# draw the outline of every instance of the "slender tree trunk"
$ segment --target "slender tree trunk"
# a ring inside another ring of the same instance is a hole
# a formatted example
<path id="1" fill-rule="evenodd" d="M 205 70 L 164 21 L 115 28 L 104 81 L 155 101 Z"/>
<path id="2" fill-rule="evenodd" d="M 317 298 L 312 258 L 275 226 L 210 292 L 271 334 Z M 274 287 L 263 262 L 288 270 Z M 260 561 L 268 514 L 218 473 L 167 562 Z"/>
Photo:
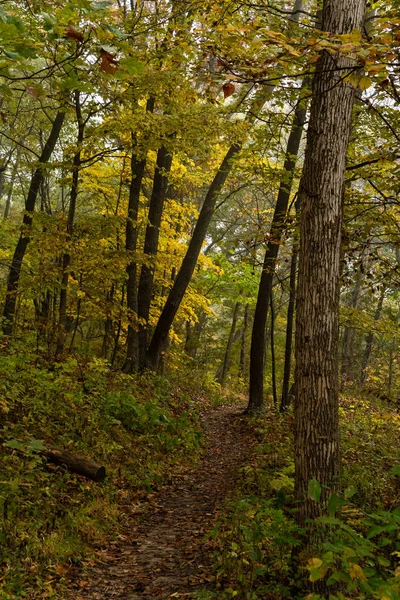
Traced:
<path id="1" fill-rule="evenodd" d="M 392 393 L 394 365 L 395 354 L 396 342 L 395 340 L 392 340 L 391 345 L 389 351 L 388 377 L 388 396 L 391 401 L 392 399 Z"/>
<path id="2" fill-rule="evenodd" d="M 246 349 L 247 336 L 249 320 L 249 305 L 247 302 L 245 305 L 243 323 L 243 328 L 241 340 L 240 358 L 239 365 L 239 377 L 244 378 L 246 371 L 246 358 L 247 354 Z"/>
<path id="3" fill-rule="evenodd" d="M 273 401 L 274 409 L 277 410 L 278 408 L 277 386 L 276 383 L 276 371 L 275 348 L 275 314 L 273 297 L 273 293 L 271 292 L 270 300 L 271 316 L 271 334 L 270 338 L 271 350 L 271 371 L 272 383 Z"/>
<path id="4" fill-rule="evenodd" d="M 44 169 L 50 158 L 59 137 L 65 116 L 64 112 L 59 111 L 55 118 L 49 135 L 32 177 L 26 201 L 21 232 L 12 260 L 8 277 L 7 284 L 6 298 L 3 313 L 3 333 L 8 336 L 12 334 L 20 276 L 23 262 L 30 239 L 30 234 L 35 206 L 36 201 L 44 175 Z"/>
<path id="5" fill-rule="evenodd" d="M 137 322 L 138 310 L 137 277 L 137 257 L 136 257 L 138 234 L 138 220 L 140 201 L 140 192 L 146 164 L 146 154 L 140 158 L 136 153 L 137 139 L 132 135 L 131 178 L 129 192 L 128 213 L 126 225 L 126 250 L 130 257 L 130 260 L 127 266 L 127 284 L 126 288 L 127 296 L 128 325 L 127 342 L 127 351 L 123 371 L 128 374 L 137 370 L 139 358 L 138 326 Z M 154 97 L 150 97 L 147 102 L 146 108 L 146 112 L 153 112 L 155 103 Z"/>
<path id="6" fill-rule="evenodd" d="M 353 359 L 354 343 L 355 329 L 349 325 L 346 325 L 343 333 L 342 349 L 341 372 L 341 389 L 343 389 L 347 381 L 350 379 L 353 372 Z M 357 273 L 355 284 L 354 286 L 350 305 L 352 309 L 357 309 L 359 305 L 364 269 L 365 257 L 367 246 L 367 244 L 364 244 L 362 250 L 360 265 L 360 269 Z"/>
<path id="7" fill-rule="evenodd" d="M 246 412 L 253 413 L 262 411 L 264 404 L 264 336 L 277 258 L 280 244 L 285 225 L 285 220 L 295 173 L 295 167 L 306 116 L 306 103 L 300 100 L 296 109 L 292 127 L 288 140 L 284 165 L 284 175 L 281 181 L 274 213 L 270 229 L 269 241 L 265 255 L 258 293 L 252 332 L 250 356 L 250 382 L 249 403 Z"/>
<path id="8" fill-rule="evenodd" d="M 360 384 L 364 386 L 366 381 L 367 375 L 367 368 L 369 364 L 372 348 L 374 337 L 372 330 L 366 337 L 365 342 L 365 348 L 362 363 L 360 378 Z M 376 322 L 379 321 L 381 316 L 386 289 L 383 287 L 381 293 L 379 297 L 377 307 L 375 312 L 374 319 Z"/>
<path id="9" fill-rule="evenodd" d="M 240 307 L 240 302 L 236 302 L 234 308 L 232 317 L 232 321 L 225 352 L 222 367 L 216 377 L 221 386 L 225 385 L 227 375 L 229 371 L 231 360 L 231 356 L 232 346 L 234 339 L 237 321 L 238 316 Z"/>
<path id="10" fill-rule="evenodd" d="M 82 117 L 79 91 L 74 91 L 74 97 L 75 109 L 78 126 L 77 145 L 77 151 L 74 156 L 72 171 L 72 182 L 69 207 L 67 221 L 67 233 L 66 237 L 67 251 L 63 253 L 62 262 L 62 276 L 59 305 L 59 329 L 56 350 L 56 356 L 60 356 L 64 350 L 65 341 L 67 329 L 67 302 L 68 288 L 69 268 L 71 260 L 70 252 L 68 246 L 71 242 L 73 232 L 79 183 L 79 175 L 81 163 L 81 153 L 84 136 L 85 123 Z"/>
<path id="11" fill-rule="evenodd" d="M 143 264 L 141 270 L 138 289 L 139 344 L 139 369 L 144 368 L 147 348 L 148 324 L 152 293 L 158 246 L 159 234 L 161 223 L 163 209 L 167 191 L 168 179 L 172 164 L 172 155 L 164 145 L 158 150 L 152 192 L 149 205 L 148 222 L 145 235 Z"/>
<path id="12" fill-rule="evenodd" d="M 120 313 L 120 317 L 117 324 L 117 329 L 114 340 L 114 346 L 111 359 L 111 366 L 113 366 L 115 362 L 118 350 L 119 345 L 119 341 L 122 327 L 122 318 Z M 125 302 L 125 285 L 122 286 L 121 295 L 121 304 L 120 302 L 121 309 L 120 309 L 122 314 L 123 307 Z"/>
<path id="13" fill-rule="evenodd" d="M 231 170 L 234 158 L 241 152 L 242 144 L 238 142 L 232 145 L 225 156 L 209 188 L 205 198 L 185 256 L 176 277 L 153 334 L 149 348 L 146 355 L 146 363 L 149 368 L 156 369 L 163 349 L 168 337 L 169 331 L 191 278 L 207 232 L 208 227 L 213 215 L 217 199 L 226 180 Z M 268 86 L 257 95 L 248 112 L 247 119 L 252 124 L 255 120 L 257 115 L 273 90 L 273 86 Z"/>
<path id="14" fill-rule="evenodd" d="M 17 152 L 14 164 L 12 168 L 10 182 L 7 194 L 5 207 L 4 212 L 4 219 L 8 218 L 11 206 L 11 202 L 13 193 L 14 183 L 18 172 L 19 164 L 19 158 L 20 154 L 18 150 Z"/>
<path id="15" fill-rule="evenodd" d="M 295 440 L 295 495 L 298 508 L 297 517 L 300 524 L 321 514 L 324 510 L 329 494 L 338 486 L 339 470 L 338 400 L 338 348 L 341 236 L 345 166 L 355 92 L 353 86 L 345 80 L 346 68 L 352 69 L 353 60 L 330 51 L 323 51 L 316 64 L 305 159 L 299 191 L 301 214 L 299 270 L 297 297 L 296 332 L 296 373 Z M 322 30 L 336 34 L 347 34 L 362 27 L 365 11 L 365 0 L 323 0 Z M 314 479 L 322 486 L 320 503 L 315 501 L 308 494 L 309 482 Z"/>
<path id="16" fill-rule="evenodd" d="M 290 396 L 289 392 L 291 369 L 293 331 L 293 327 L 296 298 L 296 276 L 298 252 L 297 245 L 294 244 L 292 252 L 290 275 L 290 287 L 287 317 L 285 350 L 284 368 L 281 403 L 280 408 L 280 412 L 286 411 L 290 405 Z"/>
<path id="17" fill-rule="evenodd" d="M 288 140 L 284 165 L 284 176 L 281 180 L 274 213 L 270 229 L 270 238 L 265 255 L 259 286 L 253 323 L 250 352 L 250 375 L 249 398 L 248 406 L 245 412 L 250 414 L 261 412 L 264 406 L 265 339 L 264 334 L 266 326 L 277 256 L 282 235 L 285 226 L 284 222 L 290 197 L 294 177 L 294 173 L 307 110 L 307 102 L 301 100 L 301 92 L 310 85 L 307 77 L 303 82 L 299 101 L 296 108 L 292 126 Z M 296 0 L 294 5 L 291 21 L 298 21 L 303 5 L 303 0 Z"/>
<path id="18" fill-rule="evenodd" d="M 187 332 L 187 337 L 185 345 L 185 351 L 191 358 L 195 359 L 196 357 L 200 342 L 200 337 L 206 323 L 207 318 L 207 314 L 203 311 L 201 311 L 198 320 L 193 327 L 189 326 Z"/>
<path id="19" fill-rule="evenodd" d="M 108 356 L 109 343 L 112 338 L 113 328 L 112 307 L 114 302 L 115 290 L 115 282 L 113 282 L 110 290 L 106 295 L 106 305 L 110 308 L 107 308 L 107 316 L 104 325 L 104 332 L 102 348 L 102 357 L 107 360 Z"/>
<path id="20" fill-rule="evenodd" d="M 75 321 L 68 352 L 70 353 L 73 349 L 76 335 L 79 325 L 80 321 L 80 315 L 81 309 L 82 299 L 80 296 L 77 301 L 77 312 Z M 82 289 L 82 274 L 80 275 L 79 284 L 79 289 Z"/>

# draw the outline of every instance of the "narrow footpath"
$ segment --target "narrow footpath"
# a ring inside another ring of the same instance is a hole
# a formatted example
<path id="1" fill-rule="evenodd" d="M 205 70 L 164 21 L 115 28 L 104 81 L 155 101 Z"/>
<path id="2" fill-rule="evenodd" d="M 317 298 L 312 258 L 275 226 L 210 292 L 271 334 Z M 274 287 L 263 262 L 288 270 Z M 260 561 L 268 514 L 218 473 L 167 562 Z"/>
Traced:
<path id="1" fill-rule="evenodd" d="M 196 468 L 174 478 L 171 485 L 163 487 L 153 495 L 143 514 L 133 522 L 120 544 L 110 554 L 110 549 L 105 550 L 103 559 L 81 575 L 81 581 L 77 581 L 75 590 L 71 590 L 67 600 L 100 600 L 112 599 L 125 600 L 181 598 L 191 598 L 196 590 L 215 589 L 210 545 L 203 537 L 211 530 L 220 506 L 234 491 L 240 468 L 243 464 L 251 444 L 250 430 L 246 418 L 240 415 L 245 407 L 237 404 L 209 411 L 203 415 L 205 434 L 205 445 L 201 460 Z"/>

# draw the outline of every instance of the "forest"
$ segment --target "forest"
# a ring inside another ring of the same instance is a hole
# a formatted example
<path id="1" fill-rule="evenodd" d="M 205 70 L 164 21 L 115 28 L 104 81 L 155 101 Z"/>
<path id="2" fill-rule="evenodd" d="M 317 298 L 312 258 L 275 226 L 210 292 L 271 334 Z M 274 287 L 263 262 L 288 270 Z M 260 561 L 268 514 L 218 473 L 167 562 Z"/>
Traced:
<path id="1" fill-rule="evenodd" d="M 390 0 L 2 0 L 0 10 L 0 599 L 129 600 L 167 598 L 269 600 L 400 600 L 400 1 Z"/>

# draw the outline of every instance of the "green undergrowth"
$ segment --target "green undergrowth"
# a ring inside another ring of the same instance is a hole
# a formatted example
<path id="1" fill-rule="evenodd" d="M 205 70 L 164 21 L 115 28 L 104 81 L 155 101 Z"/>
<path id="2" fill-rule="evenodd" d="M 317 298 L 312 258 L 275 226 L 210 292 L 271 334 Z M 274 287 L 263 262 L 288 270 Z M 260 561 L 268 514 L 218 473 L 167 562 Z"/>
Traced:
<path id="1" fill-rule="evenodd" d="M 214 565 L 218 592 L 203 592 L 198 597 L 204 600 L 211 598 L 257 600 L 281 600 L 305 598 L 335 600 L 376 598 L 383 600 L 400 600 L 400 475 L 399 462 L 400 416 L 393 408 L 373 401 L 348 397 L 342 399 L 340 408 L 342 448 L 342 493 L 331 494 L 325 516 L 301 530 L 295 521 L 296 505 L 294 497 L 293 414 L 277 415 L 270 409 L 252 422 L 257 441 L 250 461 L 242 470 L 241 486 L 236 499 L 228 505 L 209 535 L 215 546 Z M 310 540 L 310 528 L 322 543 L 317 549 L 304 551 L 305 542 Z M 309 495 L 317 503 L 322 490 L 317 481 L 310 483 Z M 317 590 L 322 581 L 326 584 L 326 592 L 318 594 Z"/>
<path id="2" fill-rule="evenodd" d="M 14 346 L 0 354 L 0 458 L 2 466 L 0 480 L 0 596 L 2 600 L 25 598 L 62 598 L 60 590 L 80 562 L 94 553 L 98 547 L 118 537 L 124 522 L 124 506 L 145 504 L 146 496 L 173 474 L 197 460 L 201 441 L 201 429 L 197 415 L 204 402 L 202 394 L 181 383 L 149 375 L 134 377 L 111 371 L 104 360 L 81 361 L 75 358 L 70 358 L 47 369 L 35 354 Z M 71 473 L 62 467 L 49 464 L 42 455 L 45 447 L 64 448 L 75 454 L 83 455 L 106 467 L 108 477 L 100 484 Z"/>

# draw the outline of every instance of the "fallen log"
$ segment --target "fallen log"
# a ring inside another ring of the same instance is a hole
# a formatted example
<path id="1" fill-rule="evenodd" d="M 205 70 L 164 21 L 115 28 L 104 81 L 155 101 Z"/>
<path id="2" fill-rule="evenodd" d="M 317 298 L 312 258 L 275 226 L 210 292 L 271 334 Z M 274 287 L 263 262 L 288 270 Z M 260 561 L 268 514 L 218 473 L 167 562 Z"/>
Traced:
<path id="1" fill-rule="evenodd" d="M 91 460 L 79 455 L 75 455 L 66 450 L 54 448 L 52 449 L 45 449 L 42 453 L 48 460 L 50 462 L 59 465 L 63 465 L 67 467 L 69 471 L 83 476 L 94 481 L 99 482 L 103 481 L 106 476 L 106 471 L 104 466 L 102 466 Z"/>

